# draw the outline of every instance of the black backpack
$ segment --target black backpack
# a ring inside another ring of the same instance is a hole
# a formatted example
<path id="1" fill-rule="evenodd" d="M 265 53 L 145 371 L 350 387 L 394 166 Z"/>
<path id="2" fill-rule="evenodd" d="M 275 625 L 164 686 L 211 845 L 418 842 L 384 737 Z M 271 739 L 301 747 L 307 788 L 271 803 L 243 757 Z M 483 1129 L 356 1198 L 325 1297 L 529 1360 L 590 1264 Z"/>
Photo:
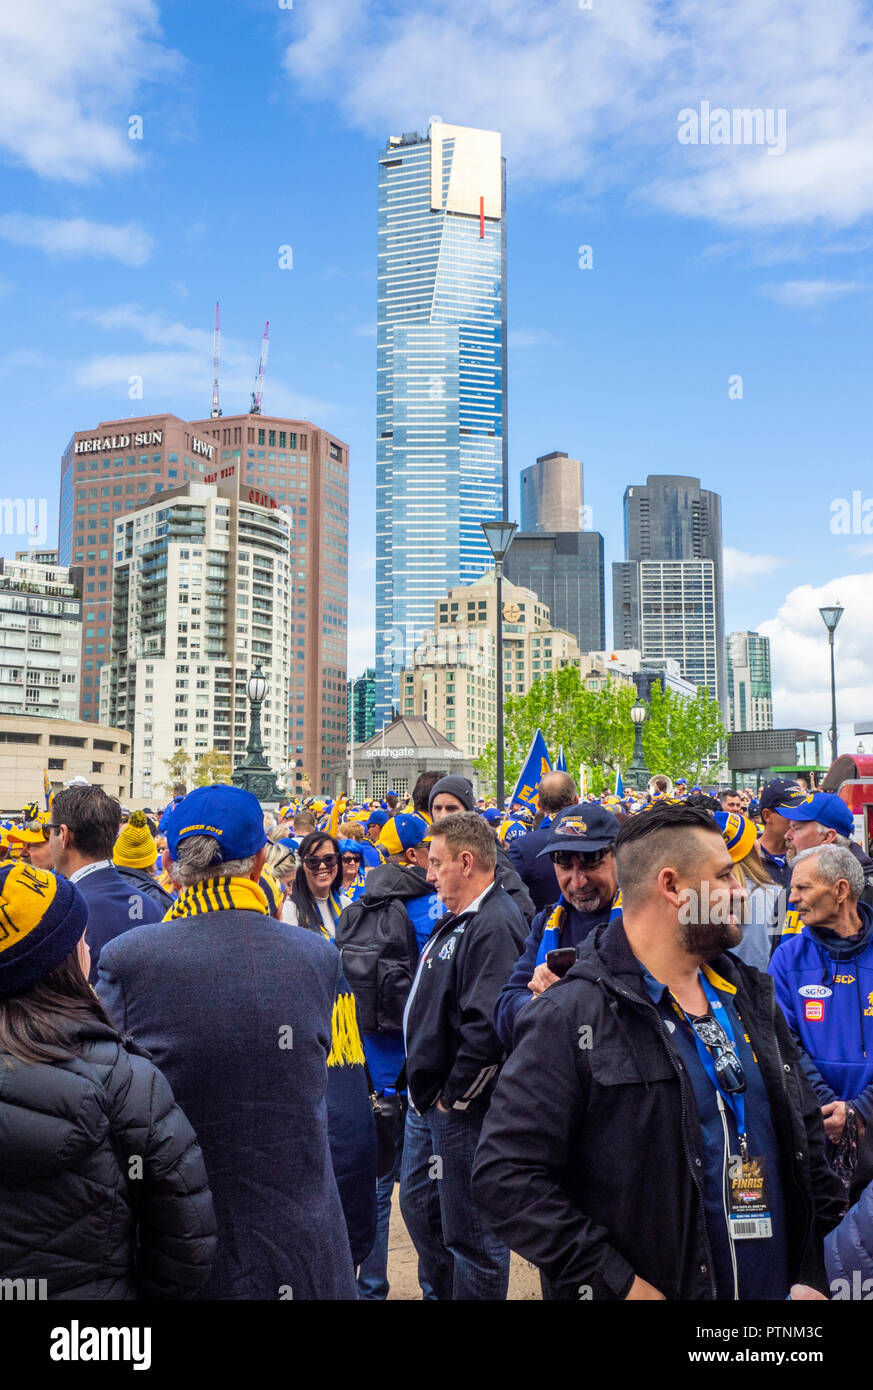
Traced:
<path id="1" fill-rule="evenodd" d="M 402 899 L 393 895 L 371 900 L 358 899 L 343 910 L 336 924 L 335 942 L 340 952 L 344 972 L 355 998 L 359 1025 L 364 1033 L 395 1031 L 402 1027 L 403 1014 L 417 966 L 418 950 L 414 928 Z"/>

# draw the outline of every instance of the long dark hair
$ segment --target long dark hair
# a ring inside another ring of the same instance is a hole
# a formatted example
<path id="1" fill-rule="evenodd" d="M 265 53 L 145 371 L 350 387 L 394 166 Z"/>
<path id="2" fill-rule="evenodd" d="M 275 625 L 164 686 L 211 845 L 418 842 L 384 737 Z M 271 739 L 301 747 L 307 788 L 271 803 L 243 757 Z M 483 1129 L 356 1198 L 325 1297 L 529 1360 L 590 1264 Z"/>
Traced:
<path id="1" fill-rule="evenodd" d="M 99 1022 L 112 1026 L 100 1002 L 84 975 L 75 950 L 62 963 L 27 990 L 0 1000 L 0 1052 L 21 1062 L 35 1064 L 69 1060 L 80 1053 L 81 1046 L 69 1024 Z"/>
<path id="2" fill-rule="evenodd" d="M 326 831 L 314 830 L 305 836 L 299 847 L 300 864 L 296 873 L 291 893 L 291 898 L 297 910 L 298 924 L 320 932 L 322 924 L 321 913 L 311 892 L 307 880 L 303 862 L 314 850 L 318 850 L 324 842 L 328 843 L 337 857 L 337 867 L 329 892 L 339 894 L 342 886 L 343 872 L 341 856 L 337 840 Z"/>

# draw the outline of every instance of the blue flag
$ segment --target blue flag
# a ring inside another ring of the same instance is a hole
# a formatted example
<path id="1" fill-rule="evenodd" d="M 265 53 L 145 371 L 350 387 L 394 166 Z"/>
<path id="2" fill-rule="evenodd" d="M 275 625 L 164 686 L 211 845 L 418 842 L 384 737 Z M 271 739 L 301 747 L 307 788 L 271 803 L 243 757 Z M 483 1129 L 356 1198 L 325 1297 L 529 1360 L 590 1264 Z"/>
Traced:
<path id="1" fill-rule="evenodd" d="M 624 797 L 623 785 L 620 768 L 616 771 L 615 790 L 614 795 L 620 799 Z"/>
<path id="2" fill-rule="evenodd" d="M 555 770 L 567 773 L 567 767 L 563 747 L 561 746 L 557 760 L 555 764 Z"/>
<path id="3" fill-rule="evenodd" d="M 533 810 L 535 807 L 537 786 L 543 775 L 552 769 L 550 757 L 541 730 L 537 729 L 517 783 L 509 803 L 510 807 L 518 801 Z"/>

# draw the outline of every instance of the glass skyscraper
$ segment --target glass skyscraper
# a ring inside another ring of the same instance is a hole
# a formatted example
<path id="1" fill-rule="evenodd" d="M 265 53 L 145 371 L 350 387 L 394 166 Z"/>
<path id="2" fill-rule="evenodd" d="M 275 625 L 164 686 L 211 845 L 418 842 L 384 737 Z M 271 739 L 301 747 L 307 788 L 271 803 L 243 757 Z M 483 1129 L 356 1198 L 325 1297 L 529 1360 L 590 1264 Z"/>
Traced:
<path id="1" fill-rule="evenodd" d="M 455 584 L 473 582 L 493 563 L 479 522 L 505 515 L 507 492 L 506 413 L 506 311 L 505 170 L 499 133 L 449 125 L 434 118 L 425 137 L 412 133 L 390 138 L 379 158 L 378 241 L 376 630 L 376 729 L 382 728 L 398 702 L 398 677 L 423 632 L 431 625 L 435 602 Z"/>

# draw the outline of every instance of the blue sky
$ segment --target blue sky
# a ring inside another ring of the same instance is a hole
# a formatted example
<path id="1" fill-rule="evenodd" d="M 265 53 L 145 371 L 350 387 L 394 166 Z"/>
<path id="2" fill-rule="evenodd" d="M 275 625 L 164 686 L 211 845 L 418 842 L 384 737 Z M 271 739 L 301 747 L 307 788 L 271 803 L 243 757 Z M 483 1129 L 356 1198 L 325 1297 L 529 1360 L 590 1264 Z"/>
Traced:
<path id="1" fill-rule="evenodd" d="M 272 324 L 265 410 L 307 416 L 347 440 L 351 448 L 350 667 L 358 671 L 373 655 L 376 156 L 387 135 L 426 128 L 429 115 L 503 131 L 508 170 L 510 507 L 516 513 L 518 472 L 539 454 L 561 448 L 584 459 L 586 495 L 611 560 L 620 559 L 622 490 L 652 472 L 692 473 L 723 496 L 727 627 L 761 628 L 773 638 L 775 722 L 826 726 L 829 700 L 825 634 L 816 608 L 836 595 L 847 606 L 837 641 L 843 743 L 854 748 L 850 721 L 873 716 L 873 535 L 831 532 L 833 499 L 873 496 L 870 462 L 873 161 L 873 51 L 869 8 L 843 0 L 708 0 L 521 3 L 516 0 L 445 0 L 419 7 L 331 0 L 216 0 L 37 0 L 0 15 L 0 287 L 3 494 L 47 496 L 54 529 L 60 456 L 72 430 L 135 412 L 208 413 L 213 304 L 222 301 L 222 406 L 229 413 L 248 404 L 264 319 Z M 678 111 L 710 105 L 786 111 L 787 148 L 679 144 Z M 143 376 L 143 401 L 128 399 L 129 375 Z M 577 266 L 580 245 L 593 247 L 593 269 Z M 293 269 L 279 269 L 279 247 L 293 247 Z M 128 139 L 129 120 L 142 117 L 142 140 Z M 732 375 L 742 375 L 742 399 L 728 398 Z"/>

